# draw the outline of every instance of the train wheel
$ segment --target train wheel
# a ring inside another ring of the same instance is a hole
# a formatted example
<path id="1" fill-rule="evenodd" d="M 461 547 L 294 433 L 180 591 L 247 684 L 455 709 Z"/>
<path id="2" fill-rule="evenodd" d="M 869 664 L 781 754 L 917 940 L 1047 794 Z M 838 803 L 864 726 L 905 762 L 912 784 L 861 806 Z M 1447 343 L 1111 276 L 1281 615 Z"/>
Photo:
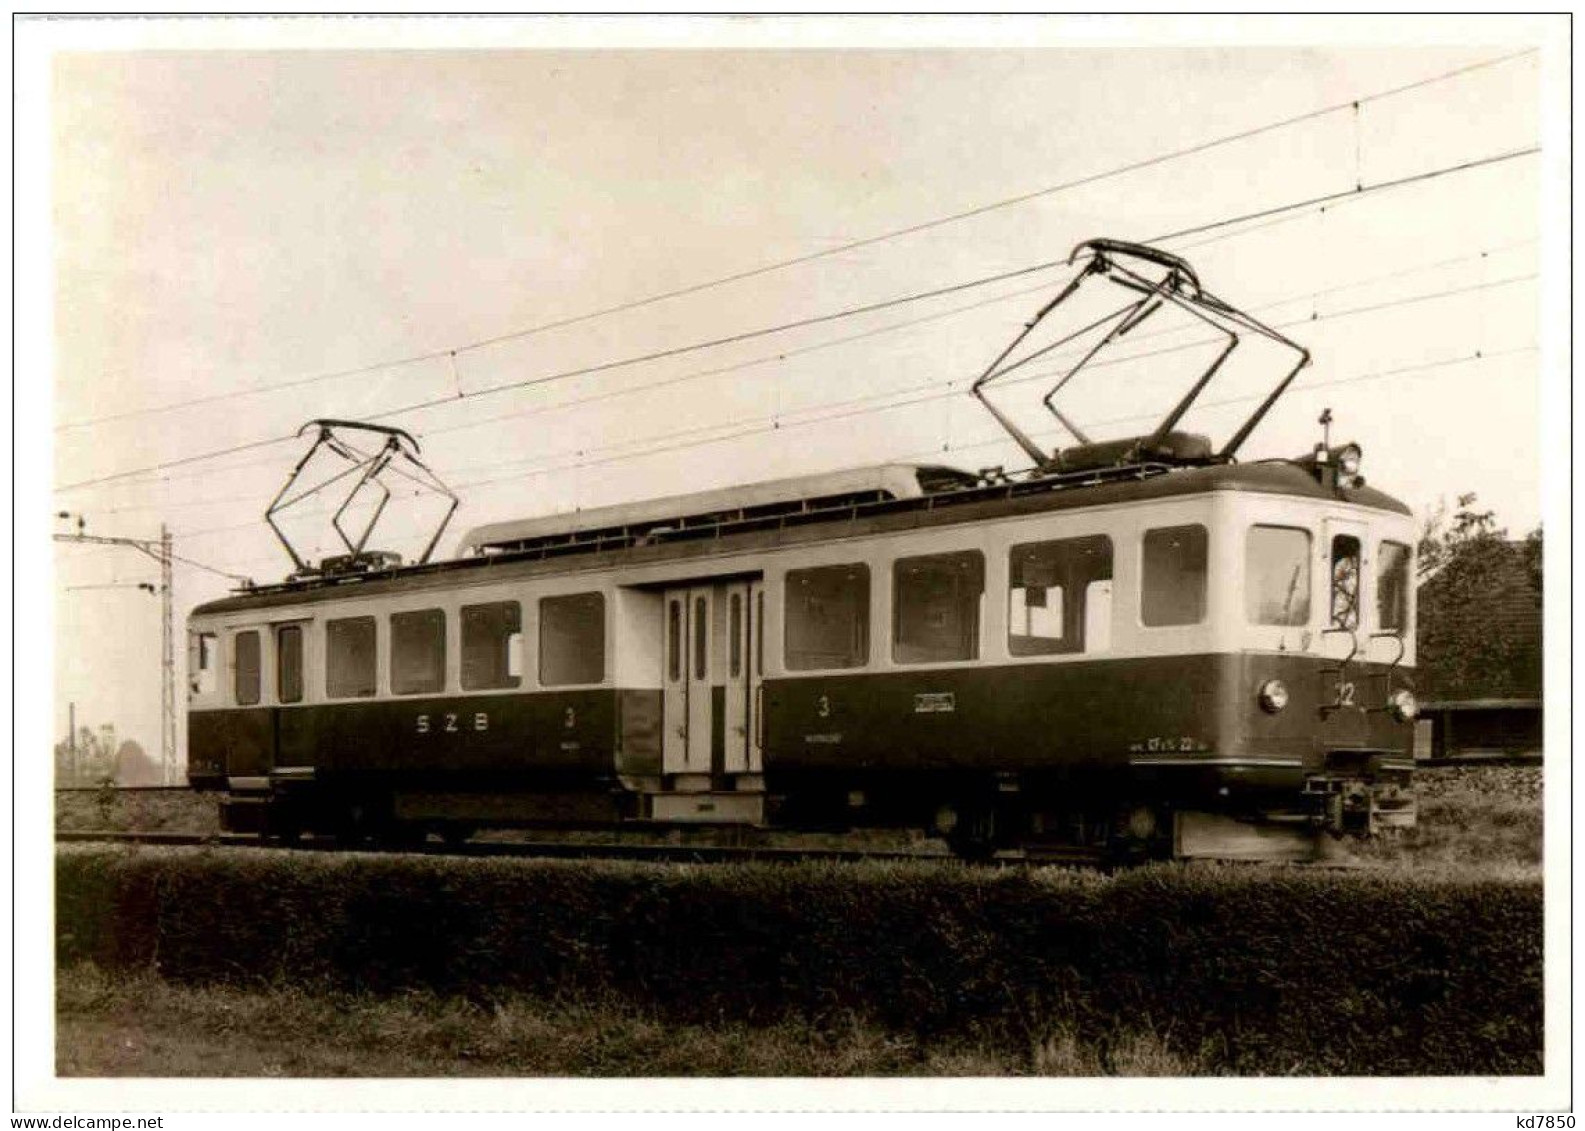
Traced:
<path id="1" fill-rule="evenodd" d="M 337 842 L 345 847 L 356 847 L 366 844 L 377 837 L 383 823 L 375 806 L 366 799 L 351 799 L 337 816 L 335 835 Z"/>
<path id="2" fill-rule="evenodd" d="M 947 844 L 954 855 L 967 862 L 985 862 L 993 857 L 997 847 L 995 812 L 989 806 L 965 808 L 958 814 L 946 836 Z"/>
<path id="3" fill-rule="evenodd" d="M 303 830 L 303 814 L 297 803 L 277 797 L 267 808 L 262 832 L 265 840 L 287 846 L 295 844 L 301 837 Z"/>
<path id="4" fill-rule="evenodd" d="M 408 849 L 415 848 L 423 844 L 427 838 L 427 831 L 423 825 L 413 822 L 392 820 L 380 830 L 377 838 L 383 846 L 400 849 Z"/>

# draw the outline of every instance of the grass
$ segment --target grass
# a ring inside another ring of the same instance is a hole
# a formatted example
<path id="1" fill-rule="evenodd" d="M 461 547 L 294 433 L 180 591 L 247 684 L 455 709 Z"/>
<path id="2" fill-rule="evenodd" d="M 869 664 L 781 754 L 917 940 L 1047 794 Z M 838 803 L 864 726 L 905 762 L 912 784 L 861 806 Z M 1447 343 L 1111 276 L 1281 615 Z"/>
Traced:
<path id="1" fill-rule="evenodd" d="M 420 993 L 385 996 L 309 992 L 295 988 L 179 987 L 149 974 L 111 977 L 88 963 L 62 969 L 57 982 L 58 1027 L 57 1070 L 63 1076 L 291 1077 L 640 1076 L 1136 1076 L 1196 1074 L 1205 1067 L 1177 1056 L 1149 1032 L 1122 1032 L 1100 1045 L 1087 1045 L 1060 1028 L 1032 1042 L 1025 1052 L 960 1040 L 935 1042 L 887 1031 L 848 1015 L 820 1025 L 790 1020 L 762 1027 L 739 1024 L 677 1025 L 618 1002 L 549 1001 L 518 994 L 482 1001 Z"/>
<path id="2" fill-rule="evenodd" d="M 218 795 L 171 791 L 148 791 L 74 790 L 55 792 L 55 821 L 58 830 L 102 830 L 212 834 L 219 832 Z"/>
<path id="3" fill-rule="evenodd" d="M 1016 1066 L 1042 1048 L 1051 1064 L 1063 1059 L 1065 1033 L 1106 1072 L 1117 1058 L 1143 1063 L 1117 1029 L 1126 1021 L 1209 1072 L 1522 1073 L 1539 1063 L 1542 889 L 1535 878 L 1379 869 L 1342 871 L 1231 865 L 1151 866 L 1108 875 L 1059 869 L 982 869 L 941 862 L 707 866 L 354 855 L 229 849 L 146 850 L 77 846 L 57 853 L 57 956 L 67 966 L 90 961 L 119 979 L 150 973 L 195 990 L 295 991 L 343 1000 L 407 998 L 595 1005 L 669 1028 L 810 1034 L 853 1023 L 912 1049 L 996 1048 Z M 1159 1033 L 1145 1020 L 1171 1020 Z"/>
<path id="4" fill-rule="evenodd" d="M 972 869 L 945 862 L 684 866 L 343 856 L 285 851 L 58 849 L 58 1069 L 63 1075 L 196 1076 L 1047 1076 L 1372 1073 L 1526 1073 L 1539 1063 L 1541 770 L 1491 766 L 1422 772 L 1420 826 L 1369 842 L 1345 842 L 1363 868 L 1349 872 L 1205 864 L 1149 867 L 1112 875 L 1058 869 Z M 204 799 L 160 794 L 175 804 L 124 813 L 140 821 L 193 819 Z"/>
<path id="5" fill-rule="evenodd" d="M 1542 861 L 1542 770 L 1537 767 L 1451 767 L 1422 771 L 1417 776 L 1419 808 L 1417 826 L 1368 840 L 1346 842 L 1347 853 L 1356 860 L 1396 867 L 1452 869 L 1466 873 L 1479 869 L 1538 872 Z"/>

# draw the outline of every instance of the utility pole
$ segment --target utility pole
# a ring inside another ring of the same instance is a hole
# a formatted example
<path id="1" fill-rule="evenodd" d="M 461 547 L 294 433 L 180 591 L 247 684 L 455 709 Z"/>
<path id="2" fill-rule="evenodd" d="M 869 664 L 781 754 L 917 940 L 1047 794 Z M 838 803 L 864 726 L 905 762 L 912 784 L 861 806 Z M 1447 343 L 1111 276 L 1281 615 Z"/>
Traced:
<path id="1" fill-rule="evenodd" d="M 162 784 L 172 785 L 177 774 L 175 639 L 173 592 L 172 536 L 167 526 L 162 522 L 160 533 L 161 596 L 162 612 L 162 739 L 161 776 Z"/>
<path id="2" fill-rule="evenodd" d="M 76 533 L 53 535 L 56 541 L 118 546 L 134 549 L 159 563 L 162 625 L 161 654 L 161 717 L 161 777 L 165 784 L 172 784 L 178 775 L 177 758 L 177 718 L 175 657 L 176 639 L 173 574 L 175 561 L 240 582 L 245 589 L 253 584 L 249 578 L 174 555 L 172 532 L 162 523 L 158 540 L 89 535 L 85 533 L 85 521 L 83 516 L 64 511 L 57 514 L 58 519 L 76 519 Z M 150 583 L 138 583 L 137 588 L 153 593 L 155 587 Z M 73 722 L 72 748 L 75 752 L 75 722 Z"/>
<path id="3" fill-rule="evenodd" d="M 160 589 L 162 621 L 161 781 L 170 785 L 176 776 L 176 714 L 174 648 L 173 563 L 172 537 L 168 528 L 162 523 L 159 541 L 119 537 L 86 535 L 84 519 L 77 515 L 77 533 L 53 535 L 56 541 L 130 547 L 157 561 L 161 571 Z M 73 724 L 72 746 L 74 768 L 76 763 L 75 709 L 73 705 Z M 57 517 L 72 518 L 69 512 L 61 512 Z M 149 588 L 146 583 L 139 588 Z"/>

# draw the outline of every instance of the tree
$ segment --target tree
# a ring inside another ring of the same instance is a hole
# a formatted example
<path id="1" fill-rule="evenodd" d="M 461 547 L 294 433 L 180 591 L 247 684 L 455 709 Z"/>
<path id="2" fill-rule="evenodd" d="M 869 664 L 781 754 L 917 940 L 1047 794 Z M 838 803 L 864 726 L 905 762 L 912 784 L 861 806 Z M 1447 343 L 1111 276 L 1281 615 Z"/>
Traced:
<path id="1" fill-rule="evenodd" d="M 1477 510 L 1475 494 L 1460 495 L 1451 521 L 1442 505 L 1427 519 L 1419 544 L 1419 583 L 1418 660 L 1422 697 L 1439 699 L 1538 698 L 1541 686 L 1541 652 L 1542 536 L 1539 528 L 1521 541 L 1511 541 L 1490 510 Z"/>

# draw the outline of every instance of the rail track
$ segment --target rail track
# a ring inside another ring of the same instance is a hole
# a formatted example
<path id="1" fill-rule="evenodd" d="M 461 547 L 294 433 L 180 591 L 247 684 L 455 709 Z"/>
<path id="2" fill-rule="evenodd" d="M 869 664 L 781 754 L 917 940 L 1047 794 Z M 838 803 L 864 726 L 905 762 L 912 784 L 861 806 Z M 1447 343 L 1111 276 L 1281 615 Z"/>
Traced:
<path id="1" fill-rule="evenodd" d="M 801 861 L 814 860 L 848 862 L 867 860 L 953 860 L 947 851 L 842 848 L 809 848 L 766 845 L 706 845 L 541 841 L 472 841 L 457 845 L 432 842 L 409 845 L 348 845 L 332 837 L 305 837 L 290 844 L 268 841 L 250 834 L 106 830 L 61 830 L 56 833 L 56 843 L 117 843 L 164 847 L 199 846 L 247 848 L 269 847 L 299 851 L 325 851 L 399 855 L 450 856 L 489 858 L 619 859 L 664 862 Z M 1002 853 L 1007 862 L 1025 862 L 1025 854 Z"/>
<path id="2" fill-rule="evenodd" d="M 348 845 L 332 837 L 305 837 L 289 844 L 267 840 L 251 834 L 105 830 L 64 830 L 56 832 L 56 843 L 114 843 L 160 847 L 202 846 L 236 848 L 274 848 L 285 851 L 351 853 L 370 855 L 585 860 L 621 860 L 666 863 L 792 862 L 819 861 L 844 863 L 882 861 L 959 863 L 946 848 L 920 850 L 798 847 L 770 845 L 693 845 L 595 842 L 525 841 L 471 841 L 456 846 L 434 841 L 412 845 L 364 844 Z M 1059 847 L 1036 847 L 999 852 L 979 865 L 994 867 L 1051 866 L 1108 869 L 1119 865 L 1098 853 Z M 1307 860 L 1232 860 L 1252 866 L 1277 862 L 1285 866 L 1330 870 L 1369 870 L 1373 865 L 1352 859 L 1322 858 Z"/>

